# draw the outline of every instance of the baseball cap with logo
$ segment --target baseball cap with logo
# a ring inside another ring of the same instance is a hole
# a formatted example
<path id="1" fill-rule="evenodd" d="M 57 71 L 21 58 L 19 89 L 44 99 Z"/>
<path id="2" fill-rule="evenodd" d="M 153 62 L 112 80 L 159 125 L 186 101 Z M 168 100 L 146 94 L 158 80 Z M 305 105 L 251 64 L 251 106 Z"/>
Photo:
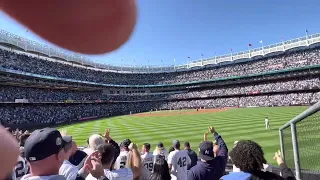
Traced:
<path id="1" fill-rule="evenodd" d="M 200 158 L 206 161 L 209 161 L 214 159 L 213 144 L 213 142 L 209 141 L 203 141 L 199 146 L 199 150 L 200 150 L 199 154 Z"/>
<path id="2" fill-rule="evenodd" d="M 42 160 L 54 154 L 56 154 L 60 152 L 60 150 L 64 148 L 66 144 L 71 142 L 73 137 L 69 136 L 64 136 L 62 137 L 60 133 L 57 129 L 51 128 L 45 128 L 43 129 L 39 129 L 34 131 L 27 139 L 25 143 L 24 150 L 25 156 L 27 160 L 27 161 L 32 162 Z"/>

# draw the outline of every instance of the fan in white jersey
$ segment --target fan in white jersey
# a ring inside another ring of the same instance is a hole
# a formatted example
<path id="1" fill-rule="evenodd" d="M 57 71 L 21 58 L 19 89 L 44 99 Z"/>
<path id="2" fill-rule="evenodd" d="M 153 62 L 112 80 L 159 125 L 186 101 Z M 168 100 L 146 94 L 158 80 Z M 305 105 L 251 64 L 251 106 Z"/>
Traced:
<path id="1" fill-rule="evenodd" d="M 24 157 L 24 145 L 26 140 L 30 135 L 31 134 L 27 131 L 24 131 L 26 132 L 22 134 L 19 139 L 20 139 L 20 156 L 18 158 L 16 166 L 14 168 L 12 175 L 12 180 L 20 180 L 22 176 L 29 173 L 29 167 Z"/>
<path id="2" fill-rule="evenodd" d="M 20 180 L 25 174 L 29 174 L 28 173 L 29 168 L 26 161 L 23 157 L 19 156 L 17 162 L 16 166 L 14 167 L 14 171 L 12 177 L 13 180 Z"/>
<path id="3" fill-rule="evenodd" d="M 191 160 L 189 156 L 185 150 L 180 150 L 180 143 L 177 139 L 173 142 L 173 146 L 175 150 L 171 152 L 170 153 L 168 157 L 168 164 L 170 171 L 172 180 L 183 180 L 187 179 L 187 168 L 188 164 L 191 164 Z"/>
<path id="4" fill-rule="evenodd" d="M 141 167 L 140 165 L 136 168 L 130 169 L 132 168 L 123 168 L 116 170 L 114 170 L 110 171 L 113 161 L 116 151 L 114 147 L 110 144 L 103 144 L 98 147 L 98 150 L 101 154 L 101 160 L 102 166 L 104 170 L 104 177 L 108 178 L 110 180 L 132 180 L 138 177 L 139 177 L 140 172 L 139 172 Z M 136 149 L 136 145 L 135 148 L 132 152 L 136 153 L 135 154 L 135 157 L 138 157 L 138 160 L 140 160 L 139 152 Z M 89 174 L 86 178 L 86 180 L 98 180 L 92 176 L 92 174 Z"/>
<path id="5" fill-rule="evenodd" d="M 151 145 L 148 143 L 144 143 L 142 148 L 142 152 L 143 154 L 141 155 L 141 159 L 143 164 L 145 168 L 152 172 L 153 170 L 154 161 L 154 157 L 153 153 L 150 152 Z"/>
<path id="6" fill-rule="evenodd" d="M 155 156 L 159 157 L 163 157 L 166 161 L 168 158 L 168 153 L 164 146 L 162 142 L 159 142 L 156 148 L 153 153 L 154 156 L 157 157 Z"/>
<path id="7" fill-rule="evenodd" d="M 120 145 L 121 151 L 119 155 L 116 160 L 115 164 L 114 165 L 114 169 L 118 169 L 125 168 L 128 158 L 128 156 L 129 148 L 128 148 L 131 143 L 131 140 L 129 139 L 127 139 L 122 142 L 121 143 Z"/>

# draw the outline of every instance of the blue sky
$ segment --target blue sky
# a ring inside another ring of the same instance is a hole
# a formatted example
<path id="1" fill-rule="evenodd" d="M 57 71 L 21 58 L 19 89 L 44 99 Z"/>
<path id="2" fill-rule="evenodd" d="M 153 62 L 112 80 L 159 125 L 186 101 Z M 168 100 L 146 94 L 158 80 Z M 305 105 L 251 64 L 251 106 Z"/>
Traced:
<path id="1" fill-rule="evenodd" d="M 320 32 L 320 14 L 319 10 L 320 4 L 320 0 L 137 0 L 139 14 L 137 26 L 130 40 L 118 50 L 104 55 L 94 56 L 89 56 L 92 60 L 102 63 L 114 64 L 149 65 L 173 65 L 176 58 L 175 64 L 183 64 L 187 63 L 187 56 L 194 60 L 201 59 L 201 53 L 204 57 L 211 57 L 215 55 L 222 55 L 230 53 L 230 47 L 235 52 L 247 50 L 249 42 L 253 47 L 251 48 L 260 47 L 259 41 L 263 40 L 264 45 L 280 42 L 282 37 L 286 40 L 304 36 L 306 27 L 311 35 Z M 35 40 L 39 42 L 48 43 L 30 32 L 26 33 L 26 28 L 18 24 L 4 14 L 0 12 L 0 28 L 27 38 Z"/>

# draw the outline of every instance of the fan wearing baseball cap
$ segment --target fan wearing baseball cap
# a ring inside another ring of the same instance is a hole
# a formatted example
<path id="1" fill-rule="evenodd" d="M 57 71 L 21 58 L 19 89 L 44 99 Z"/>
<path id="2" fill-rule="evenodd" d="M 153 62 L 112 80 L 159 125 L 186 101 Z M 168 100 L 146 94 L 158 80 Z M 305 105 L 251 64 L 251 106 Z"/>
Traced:
<path id="1" fill-rule="evenodd" d="M 51 128 L 45 128 L 43 129 L 35 130 L 28 138 L 25 143 L 24 150 L 25 156 L 30 165 L 30 174 L 23 176 L 22 180 L 50 179 L 51 180 L 64 180 L 66 177 L 59 175 L 59 169 L 63 162 L 65 158 L 65 151 L 62 149 L 69 143 L 73 140 L 70 136 L 66 136 L 62 137 L 59 131 L 55 129 Z"/>
<path id="2" fill-rule="evenodd" d="M 228 156 L 228 150 L 226 145 L 224 141 L 221 136 L 217 133 L 213 127 L 209 127 L 209 132 L 213 134 L 213 136 L 219 147 L 217 149 L 212 141 L 208 141 L 206 140 L 202 142 L 199 146 L 199 154 L 200 160 L 197 165 L 191 168 L 188 173 L 187 180 L 218 180 L 223 176 L 227 162 Z"/>
<path id="3" fill-rule="evenodd" d="M 120 146 L 121 150 L 119 155 L 116 160 L 114 165 L 114 169 L 116 169 L 117 170 L 125 167 L 128 159 L 129 148 L 128 148 L 131 143 L 131 140 L 130 139 L 126 139 L 120 143 Z"/>
<path id="4" fill-rule="evenodd" d="M 168 165 L 171 175 L 171 180 L 185 180 L 187 177 L 187 167 L 190 163 L 191 165 L 191 160 L 187 153 L 188 152 L 184 150 L 180 150 L 180 141 L 178 140 L 174 140 L 173 142 L 173 146 L 175 150 L 169 153 L 168 160 Z"/>
<path id="5" fill-rule="evenodd" d="M 162 142 L 159 142 L 155 149 L 153 153 L 154 157 L 160 157 L 165 159 L 166 161 L 168 158 L 168 153 L 164 146 Z M 153 160 L 156 161 L 156 158 Z"/>

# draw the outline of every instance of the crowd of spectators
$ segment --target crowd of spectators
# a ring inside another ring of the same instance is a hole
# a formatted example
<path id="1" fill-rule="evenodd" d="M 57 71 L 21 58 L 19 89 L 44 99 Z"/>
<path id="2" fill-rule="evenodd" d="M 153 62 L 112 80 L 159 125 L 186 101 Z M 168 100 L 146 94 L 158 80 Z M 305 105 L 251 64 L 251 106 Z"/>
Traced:
<path id="1" fill-rule="evenodd" d="M 293 80 L 278 82 L 270 82 L 259 84 L 228 87 L 214 88 L 207 90 L 182 91 L 175 93 L 158 93 L 120 94 L 106 94 L 101 90 L 95 90 L 87 91 L 60 89 L 36 88 L 27 87 L 7 86 L 0 86 L 0 102 L 15 102 L 16 99 L 26 99 L 30 102 L 62 102 L 67 100 L 82 101 L 108 100 L 117 101 L 128 101 L 147 100 L 170 99 L 179 99 L 196 98 L 215 97 L 237 95 L 247 95 L 254 94 L 278 92 L 298 90 L 320 89 L 320 82 L 319 78 L 311 78 L 307 79 Z"/>
<path id="2" fill-rule="evenodd" d="M 176 94 L 170 96 L 170 98 L 187 98 L 210 97 L 220 96 L 235 95 L 241 95 L 265 93 L 277 92 L 295 90 L 320 89 L 320 82 L 319 78 L 312 78 L 314 79 L 294 80 L 279 82 L 271 82 L 253 85 L 233 86 L 235 87 L 226 88 L 222 88 L 206 90 L 198 91 L 194 91 L 186 93 Z"/>
<path id="3" fill-rule="evenodd" d="M 191 70 L 179 72 L 161 73 L 149 73 L 141 74 L 108 72 L 75 66 L 69 64 L 32 57 L 3 50 L 0 50 L 0 67 L 19 71 L 42 75 L 71 79 L 108 84 L 134 85 L 153 84 L 166 84 L 179 83 L 212 79 L 226 77 L 247 75 L 271 71 L 305 66 L 310 65 L 320 64 L 320 49 L 309 49 L 305 50 L 302 50 L 284 53 L 284 54 L 271 57 L 266 57 L 256 60 L 244 63 L 213 67 L 197 70 Z"/>
<path id="4" fill-rule="evenodd" d="M 16 99 L 28 99 L 29 102 L 62 102 L 66 100 L 82 100 L 80 101 L 96 100 L 100 99 L 102 95 L 102 91 L 87 91 L 71 90 L 59 89 L 37 88 L 27 87 L 7 86 L 1 86 L 0 89 L 0 102 L 15 102 Z"/>
<path id="5" fill-rule="evenodd" d="M 320 92 L 316 92 L 318 93 L 314 93 L 311 99 L 310 103 L 315 103 L 320 101 Z"/>
<path id="6" fill-rule="evenodd" d="M 212 99 L 198 100 L 176 101 L 171 101 L 167 103 L 160 106 L 161 109 L 173 109 L 194 108 L 210 108 L 233 107 L 250 107 L 252 106 L 257 107 L 280 106 L 299 105 L 306 104 L 310 104 L 310 101 L 316 101 L 312 99 L 318 98 L 311 93 L 292 93 L 290 94 L 273 95 L 263 96 L 251 96 L 228 98 L 222 98 Z"/>
<path id="7" fill-rule="evenodd" d="M 110 129 L 106 129 L 104 135 L 100 134 L 93 134 L 89 136 L 87 141 L 88 146 L 84 148 L 78 148 L 77 144 L 67 132 L 63 130 L 59 131 L 53 128 L 49 128 L 37 129 L 31 133 L 26 131 L 6 129 L 8 136 L 12 136 L 11 141 L 17 144 L 12 151 L 2 155 L 7 156 L 11 155 L 16 157 L 16 166 L 12 167 L 11 162 L 5 164 L 10 166 L 14 169 L 10 172 L 4 169 L 0 175 L 4 180 L 34 180 L 38 179 L 63 180 L 131 180 L 137 179 L 142 180 L 230 180 L 264 179 L 265 180 L 295 180 L 293 172 L 287 166 L 281 156 L 281 152 L 275 152 L 274 159 L 280 167 L 279 173 L 273 172 L 265 158 L 262 147 L 254 141 L 248 140 L 244 140 L 236 141 L 233 148 L 230 151 L 222 137 L 215 128 L 210 126 L 204 134 L 203 139 L 199 139 L 199 156 L 190 147 L 190 143 L 186 142 L 182 146 L 179 140 L 174 140 L 168 152 L 164 146 L 160 141 L 152 154 L 150 143 L 144 143 L 141 149 L 133 142 L 129 139 L 125 139 L 121 143 L 117 143 L 111 136 Z M 233 168 L 233 172 L 225 171 L 229 162 Z M 13 153 L 18 147 L 20 150 L 20 154 Z M 15 161 L 11 157 L 9 161 Z"/>
<path id="8" fill-rule="evenodd" d="M 1 120 L 1 124 L 34 124 L 57 123 L 75 121 L 91 117 L 97 118 L 98 117 L 108 117 L 108 116 L 125 114 L 143 112 L 150 111 L 150 108 L 158 106 L 160 104 L 148 102 L 150 103 L 116 103 L 102 104 L 96 103 L 78 104 L 74 103 L 52 104 L 25 104 L 19 105 L 15 104 L 7 105 L 3 105 L 0 108 Z"/>

